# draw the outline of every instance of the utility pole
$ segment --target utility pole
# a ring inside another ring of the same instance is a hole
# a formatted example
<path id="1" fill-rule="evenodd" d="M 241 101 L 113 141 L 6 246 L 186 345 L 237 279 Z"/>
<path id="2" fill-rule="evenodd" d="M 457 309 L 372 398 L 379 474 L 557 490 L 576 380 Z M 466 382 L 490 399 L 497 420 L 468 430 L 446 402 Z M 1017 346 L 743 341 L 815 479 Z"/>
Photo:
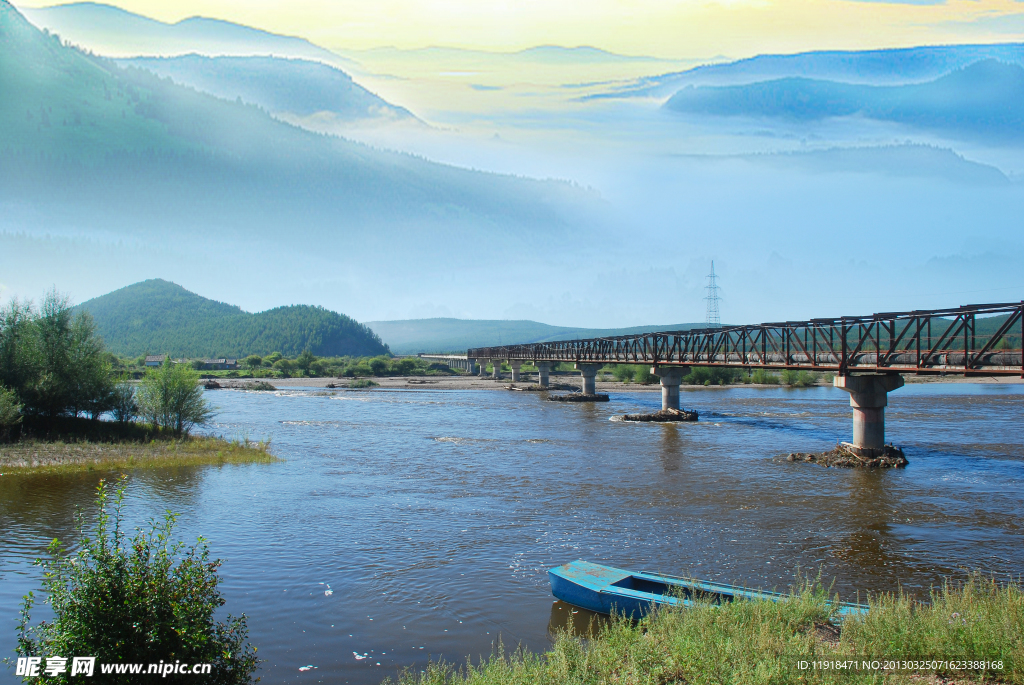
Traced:
<path id="1" fill-rule="evenodd" d="M 712 260 L 710 273 L 707 277 L 707 284 L 705 288 L 707 294 L 705 298 L 707 304 L 706 313 L 706 328 L 721 328 L 721 323 L 719 307 L 719 288 L 717 284 L 713 261 Z"/>

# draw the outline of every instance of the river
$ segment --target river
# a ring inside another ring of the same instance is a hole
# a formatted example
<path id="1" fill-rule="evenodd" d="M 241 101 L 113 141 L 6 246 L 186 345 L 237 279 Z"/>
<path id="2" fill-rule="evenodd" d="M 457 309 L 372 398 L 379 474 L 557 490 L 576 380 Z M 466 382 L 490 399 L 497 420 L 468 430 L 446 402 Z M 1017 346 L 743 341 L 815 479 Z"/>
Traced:
<path id="1" fill-rule="evenodd" d="M 246 612 L 266 683 L 375 683 L 405 667 L 420 668 L 432 658 L 457 662 L 491 652 L 495 640 L 540 651 L 549 646 L 549 626 L 566 613 L 550 596 L 546 569 L 573 559 L 785 590 L 798 568 L 825 574 L 845 599 L 901 586 L 917 594 L 970 568 L 1007 577 L 1024 569 L 1024 385 L 989 384 L 911 384 L 889 395 L 887 436 L 905 449 L 911 464 L 904 470 L 877 472 L 838 470 L 774 460 L 780 452 L 826 450 L 851 433 L 848 395 L 832 388 L 786 389 L 735 388 L 682 390 L 682 405 L 701 412 L 698 424 L 627 424 L 613 416 L 661 406 L 657 392 L 613 393 L 609 404 L 546 403 L 538 393 L 417 390 L 327 391 L 301 388 L 270 393 L 215 391 L 207 394 L 220 410 L 209 431 L 227 436 L 273 437 L 273 452 L 287 461 L 277 464 L 143 470 L 132 472 L 126 512 L 133 526 L 168 509 L 180 513 L 178 533 L 184 539 L 206 536 L 214 556 L 226 560 L 221 570 L 227 612 Z M 100 472 L 67 476 L 0 475 L 0 652 L 12 655 L 19 598 L 39 583 L 39 570 L 30 563 L 54 536 L 71 540 L 75 507 L 89 508 Z"/>

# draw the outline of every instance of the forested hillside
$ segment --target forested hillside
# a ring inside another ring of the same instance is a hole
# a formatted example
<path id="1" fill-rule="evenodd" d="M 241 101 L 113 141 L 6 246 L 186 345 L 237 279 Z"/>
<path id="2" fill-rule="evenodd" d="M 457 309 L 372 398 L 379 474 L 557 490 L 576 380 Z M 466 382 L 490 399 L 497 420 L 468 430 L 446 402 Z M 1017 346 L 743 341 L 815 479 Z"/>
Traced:
<path id="1" fill-rule="evenodd" d="M 304 305 L 281 307 L 254 314 L 243 311 L 238 307 L 204 298 L 168 281 L 153 279 L 129 286 L 78 305 L 93 316 L 99 333 L 110 351 L 125 356 L 166 353 L 176 357 L 243 357 L 249 354 L 265 355 L 277 351 L 287 356 L 297 355 L 306 349 L 318 356 L 373 356 L 388 353 L 388 348 L 372 330 L 344 315 L 318 307 Z"/>
<path id="2" fill-rule="evenodd" d="M 222 243 L 236 239 L 280 241 L 285 225 L 292 240 L 314 241 L 323 248 L 347 249 L 380 241 L 414 251 L 442 239 L 488 234 L 496 229 L 535 224 L 549 236 L 563 226 L 555 198 L 575 194 L 567 184 L 547 183 L 460 169 L 401 154 L 379 151 L 339 138 L 315 134 L 278 121 L 256 106 L 224 100 L 178 85 L 142 69 L 118 67 L 114 62 L 84 53 L 33 27 L 5 0 L 0 2 L 0 101 L 0 168 L 18 168 L 0 187 L 0 202 L 14 202 L 35 224 L 70 222 L 80 230 L 133 236 L 172 234 Z"/>

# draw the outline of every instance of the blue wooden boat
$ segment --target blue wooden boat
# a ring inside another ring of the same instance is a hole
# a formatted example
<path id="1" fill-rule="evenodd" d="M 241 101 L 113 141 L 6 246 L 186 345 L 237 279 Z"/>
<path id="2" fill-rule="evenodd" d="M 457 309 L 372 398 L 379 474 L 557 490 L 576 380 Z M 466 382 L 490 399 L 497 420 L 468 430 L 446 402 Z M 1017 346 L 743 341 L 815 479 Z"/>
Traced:
<path id="1" fill-rule="evenodd" d="M 577 560 L 549 570 L 549 576 L 553 595 L 564 602 L 599 613 L 608 614 L 613 610 L 637 618 L 649 612 L 652 606 L 691 606 L 699 602 L 719 604 L 739 598 L 751 600 L 766 599 L 777 601 L 787 596 L 777 593 L 642 572 L 636 573 L 612 567 Z M 868 606 L 842 602 L 837 613 L 839 618 L 867 612 Z"/>

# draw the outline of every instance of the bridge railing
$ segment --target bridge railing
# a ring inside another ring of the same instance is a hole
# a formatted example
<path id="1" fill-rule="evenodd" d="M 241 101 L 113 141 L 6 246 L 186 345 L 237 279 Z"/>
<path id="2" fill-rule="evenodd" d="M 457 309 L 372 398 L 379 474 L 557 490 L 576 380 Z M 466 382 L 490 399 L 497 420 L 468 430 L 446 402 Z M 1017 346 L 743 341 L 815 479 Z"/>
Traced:
<path id="1" fill-rule="evenodd" d="M 851 372 L 952 373 L 970 375 L 1024 375 L 1024 356 L 1021 351 L 1021 341 L 1024 337 L 1024 302 L 1015 303 L 968 305 L 952 309 L 873 314 L 869 316 L 849 317 L 677 331 L 470 349 L 466 357 L 475 358 L 583 363 L 640 363 L 656 365 L 705 366 L 831 371 L 841 374 Z M 1006 318 L 989 333 L 977 334 L 977 319 L 1002 315 Z"/>

